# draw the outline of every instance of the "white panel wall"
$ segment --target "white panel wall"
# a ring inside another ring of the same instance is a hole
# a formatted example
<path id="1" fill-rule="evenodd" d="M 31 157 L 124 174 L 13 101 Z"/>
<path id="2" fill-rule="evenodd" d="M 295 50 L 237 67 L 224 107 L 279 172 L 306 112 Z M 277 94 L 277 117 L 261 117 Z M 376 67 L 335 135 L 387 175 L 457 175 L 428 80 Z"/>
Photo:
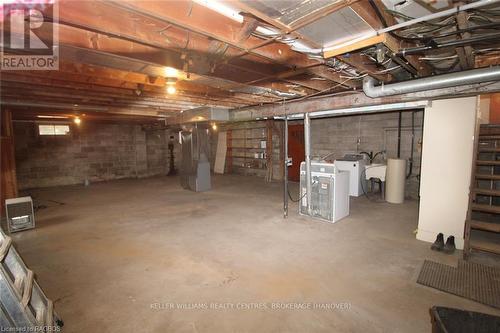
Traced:
<path id="1" fill-rule="evenodd" d="M 455 236 L 457 249 L 463 248 L 463 235 L 466 216 L 467 211 L 473 152 L 473 139 L 475 124 L 476 110 L 478 101 L 476 97 L 461 98 L 433 101 L 431 106 L 425 109 L 424 119 L 423 145 L 421 170 L 420 205 L 417 239 L 433 243 L 438 233 L 442 232 L 446 238 L 451 235 Z"/>

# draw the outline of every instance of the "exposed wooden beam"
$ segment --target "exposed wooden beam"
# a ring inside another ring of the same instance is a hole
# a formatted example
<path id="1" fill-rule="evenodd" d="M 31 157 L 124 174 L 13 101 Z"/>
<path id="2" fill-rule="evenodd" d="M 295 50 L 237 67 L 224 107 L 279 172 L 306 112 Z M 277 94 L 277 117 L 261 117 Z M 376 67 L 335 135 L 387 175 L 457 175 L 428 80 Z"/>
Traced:
<path id="1" fill-rule="evenodd" d="M 139 124 L 164 123 L 164 119 L 150 116 L 109 113 L 86 111 L 83 113 L 68 112 L 63 110 L 55 110 L 41 108 L 37 109 L 17 106 L 11 108 L 13 112 L 13 117 L 14 121 L 32 121 L 34 122 L 42 120 L 38 116 L 42 115 L 47 116 L 63 116 L 68 118 L 66 119 L 47 119 L 55 122 L 59 121 L 63 122 L 67 122 L 77 115 L 83 120 L 84 124 L 89 121 L 94 122 L 109 122 L 130 123 Z"/>
<path id="2" fill-rule="evenodd" d="M 27 107 L 31 108 L 50 109 L 54 110 L 55 109 L 65 110 L 67 111 L 73 108 L 69 105 L 59 102 L 49 103 L 41 103 L 34 100 L 19 100 L 3 99 L 0 101 L 0 105 L 11 108 L 21 107 L 25 108 Z M 139 110 L 131 108 L 126 108 L 106 107 L 97 105 L 95 106 L 88 106 L 84 109 L 79 109 L 83 112 L 90 111 L 102 112 L 112 114 L 118 114 L 135 115 L 142 116 L 161 117 L 165 117 L 164 113 L 153 110 L 152 111 L 146 110 Z"/>
<path id="3" fill-rule="evenodd" d="M 339 60 L 348 64 L 356 69 L 363 74 L 366 73 L 382 82 L 386 82 L 391 81 L 392 77 L 390 74 L 380 74 L 376 73 L 380 70 L 375 63 L 370 60 L 365 56 L 359 53 L 349 53 L 335 57 Z"/>
<path id="4" fill-rule="evenodd" d="M 166 80 L 163 76 L 157 77 L 153 77 L 143 74 L 98 66 L 62 61 L 61 60 L 58 71 L 36 71 L 31 74 L 34 75 L 44 77 L 72 79 L 77 82 L 94 82 L 98 81 L 104 85 L 119 86 L 119 81 L 126 81 L 122 86 L 132 89 L 138 88 L 133 84 L 143 84 L 142 89 L 151 90 L 149 86 L 155 86 L 157 92 L 163 91 L 166 84 Z M 248 96 L 235 93 L 230 93 L 226 91 L 198 84 L 193 81 L 178 81 L 176 85 L 178 91 L 184 94 L 194 93 L 204 97 L 210 100 L 210 98 L 219 99 L 226 99 L 227 104 L 232 97 L 236 101 L 244 100 L 253 101 Z M 23 71 L 18 74 L 27 74 Z"/>
<path id="5" fill-rule="evenodd" d="M 317 66 L 312 68 L 311 68 L 307 71 L 309 72 L 320 77 L 326 78 L 327 79 L 333 82 L 339 83 L 348 88 L 358 88 L 361 86 L 361 82 L 358 81 L 348 80 L 346 78 L 342 78 L 340 73 L 334 71 L 329 69 L 325 66 Z"/>
<path id="6" fill-rule="evenodd" d="M 290 47 L 281 43 L 274 43 L 255 48 L 263 42 L 257 38 L 251 37 L 241 43 L 238 39 L 238 33 L 241 29 L 241 25 L 234 21 L 203 6 L 191 1 L 138 1 L 124 0 L 122 1 L 111 1 L 106 3 L 118 8 L 128 10 L 132 13 L 146 17 L 157 19 L 210 38 L 215 39 L 242 50 L 251 50 L 249 53 L 264 57 L 270 61 L 299 67 L 311 65 L 318 62 L 309 59 L 304 55 L 290 49 Z"/>
<path id="7" fill-rule="evenodd" d="M 166 66 L 181 69 L 188 70 L 193 73 L 209 77 L 207 74 L 210 70 L 209 60 L 200 54 L 196 59 L 189 59 L 189 68 L 184 68 L 185 60 L 182 53 L 168 48 L 160 48 L 154 45 L 152 46 L 128 38 L 122 39 L 115 36 L 111 38 L 105 34 L 93 31 L 82 30 L 81 27 L 58 25 L 60 46 L 61 50 L 61 57 L 69 60 L 87 62 L 102 66 L 119 66 L 123 67 L 122 63 L 126 60 L 138 61 L 145 64 L 137 69 L 132 69 L 132 71 L 140 71 L 146 67 L 154 71 L 147 74 L 161 75 L 162 67 Z M 46 23 L 41 28 L 37 30 L 38 36 L 43 40 L 50 38 L 51 34 L 50 24 Z M 238 76 L 228 78 L 226 73 L 221 73 L 221 77 L 217 78 L 228 81 L 237 79 L 241 81 L 241 71 Z M 116 60 L 110 61 L 109 55 L 115 57 L 122 57 L 121 61 Z M 245 85 L 239 82 L 235 82 L 232 86 L 246 87 Z M 93 54 L 82 56 L 82 52 L 88 53 L 93 51 Z M 100 58 L 94 53 L 101 52 Z M 264 89 L 259 93 L 268 93 Z M 107 59 L 99 59 L 107 56 Z M 259 92 L 258 87 L 254 90 Z M 249 80 L 253 79 L 249 76 Z"/>
<path id="8" fill-rule="evenodd" d="M 383 34 L 377 35 L 372 37 L 361 40 L 358 42 L 330 50 L 324 52 L 324 57 L 329 58 L 358 50 L 375 45 L 382 43 L 388 47 L 392 52 L 397 53 L 399 50 L 398 44 L 396 40 L 387 34 Z"/>
<path id="9" fill-rule="evenodd" d="M 416 101 L 450 98 L 455 98 L 459 96 L 472 96 L 476 95 L 496 92 L 500 91 L 500 81 L 490 85 L 484 85 L 478 84 L 439 89 L 395 96 L 390 96 L 378 98 L 370 98 L 361 92 L 311 99 L 302 99 L 298 101 L 290 101 L 283 104 L 277 103 L 251 107 L 231 111 L 231 121 L 249 121 L 257 118 L 279 116 L 304 113 L 309 112 L 355 108 L 356 107 L 381 105 L 386 104 Z"/>
<path id="10" fill-rule="evenodd" d="M 360 1 L 349 6 L 375 30 L 380 30 L 384 27 L 381 21 L 378 17 L 376 13 L 368 1 Z M 425 62 L 419 61 L 417 56 L 411 55 L 405 57 L 409 64 L 415 68 L 419 76 L 426 76 L 431 74 L 432 70 Z M 375 0 L 375 4 L 376 4 L 388 25 L 394 25 L 398 23 L 395 18 L 386 11 L 387 9 L 384 4 L 381 0 Z M 398 49 L 408 47 L 408 43 L 406 42 L 397 41 L 394 43 L 398 44 Z"/>
<path id="11" fill-rule="evenodd" d="M 109 81 L 104 83 L 98 78 L 94 81 L 80 75 L 73 76 L 63 75 L 65 76 L 58 75 L 53 78 L 37 72 L 26 72 L 21 75 L 16 73 L 2 73 L 2 88 L 10 86 L 17 86 L 20 92 L 29 91 L 31 85 L 38 85 L 45 86 L 47 90 L 53 88 L 56 89 L 71 89 L 73 93 L 85 93 L 89 96 L 96 96 L 126 98 L 139 99 L 146 100 L 150 99 L 157 102 L 166 101 L 175 101 L 206 105 L 233 107 L 248 104 L 249 100 L 242 101 L 237 98 L 218 98 L 214 97 L 208 98 L 203 96 L 175 94 L 177 95 L 166 95 L 163 88 L 150 87 L 146 86 L 140 96 L 135 93 L 136 88 L 120 85 L 118 82 L 113 85 Z M 254 103 L 258 101 L 254 99 Z"/>
<path id="12" fill-rule="evenodd" d="M 462 70 L 465 70 L 474 68 L 474 54 L 472 46 L 468 45 L 467 46 L 456 48 Z M 458 29 L 465 29 L 469 27 L 467 16 L 467 12 L 459 12 L 456 16 L 456 20 Z M 470 38 L 471 34 L 469 32 L 461 33 L 461 38 L 464 39 Z"/>

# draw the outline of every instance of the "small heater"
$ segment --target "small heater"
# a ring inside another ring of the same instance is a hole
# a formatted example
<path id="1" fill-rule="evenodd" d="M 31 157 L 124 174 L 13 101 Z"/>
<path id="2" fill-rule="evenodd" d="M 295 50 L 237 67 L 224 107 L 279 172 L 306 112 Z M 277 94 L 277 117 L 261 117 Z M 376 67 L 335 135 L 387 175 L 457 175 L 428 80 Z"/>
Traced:
<path id="1" fill-rule="evenodd" d="M 33 206 L 33 202 L 31 197 L 27 196 L 18 198 L 6 199 L 5 201 L 8 229 L 10 233 L 16 232 L 24 230 L 31 229 L 35 227 L 35 223 Z"/>

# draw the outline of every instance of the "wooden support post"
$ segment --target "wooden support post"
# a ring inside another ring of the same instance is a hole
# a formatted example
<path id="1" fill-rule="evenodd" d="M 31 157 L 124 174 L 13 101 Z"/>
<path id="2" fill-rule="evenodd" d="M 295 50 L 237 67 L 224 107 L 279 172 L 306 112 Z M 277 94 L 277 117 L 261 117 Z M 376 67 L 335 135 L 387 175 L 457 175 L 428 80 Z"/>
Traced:
<path id="1" fill-rule="evenodd" d="M 12 122 L 12 114 L 10 110 L 1 110 L 1 140 L 0 154 L 1 152 L 0 165 L 1 174 L 0 181 L 0 197 L 1 215 L 3 216 L 5 212 L 5 199 L 16 197 L 18 196 L 18 190 L 16 174 L 14 143 L 14 138 Z"/>

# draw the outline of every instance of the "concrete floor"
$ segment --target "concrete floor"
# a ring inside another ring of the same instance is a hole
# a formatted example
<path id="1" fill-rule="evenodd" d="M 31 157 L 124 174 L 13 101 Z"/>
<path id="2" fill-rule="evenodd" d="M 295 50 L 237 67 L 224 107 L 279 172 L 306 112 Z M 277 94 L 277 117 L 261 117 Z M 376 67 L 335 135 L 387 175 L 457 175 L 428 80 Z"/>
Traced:
<path id="1" fill-rule="evenodd" d="M 16 245 L 49 297 L 55 300 L 56 309 L 65 322 L 65 332 L 417 332 L 430 332 L 429 308 L 433 305 L 457 307 L 500 315 L 500 311 L 416 284 L 417 275 L 424 258 L 455 265 L 461 253 L 450 256 L 430 251 L 428 244 L 415 240 L 417 202 L 410 202 L 400 205 L 373 203 L 362 197 L 351 200 L 351 215 L 334 225 L 299 216 L 293 204 L 289 220 L 283 220 L 281 183 L 266 184 L 262 179 L 239 176 L 218 176 L 214 181 L 214 190 L 206 193 L 193 193 L 181 189 L 176 178 L 165 177 L 94 184 L 88 187 L 74 186 L 35 190 L 30 192 L 44 208 L 37 213 L 37 229 L 12 235 Z M 307 309 L 311 306 L 331 306 L 327 308 Z"/>

